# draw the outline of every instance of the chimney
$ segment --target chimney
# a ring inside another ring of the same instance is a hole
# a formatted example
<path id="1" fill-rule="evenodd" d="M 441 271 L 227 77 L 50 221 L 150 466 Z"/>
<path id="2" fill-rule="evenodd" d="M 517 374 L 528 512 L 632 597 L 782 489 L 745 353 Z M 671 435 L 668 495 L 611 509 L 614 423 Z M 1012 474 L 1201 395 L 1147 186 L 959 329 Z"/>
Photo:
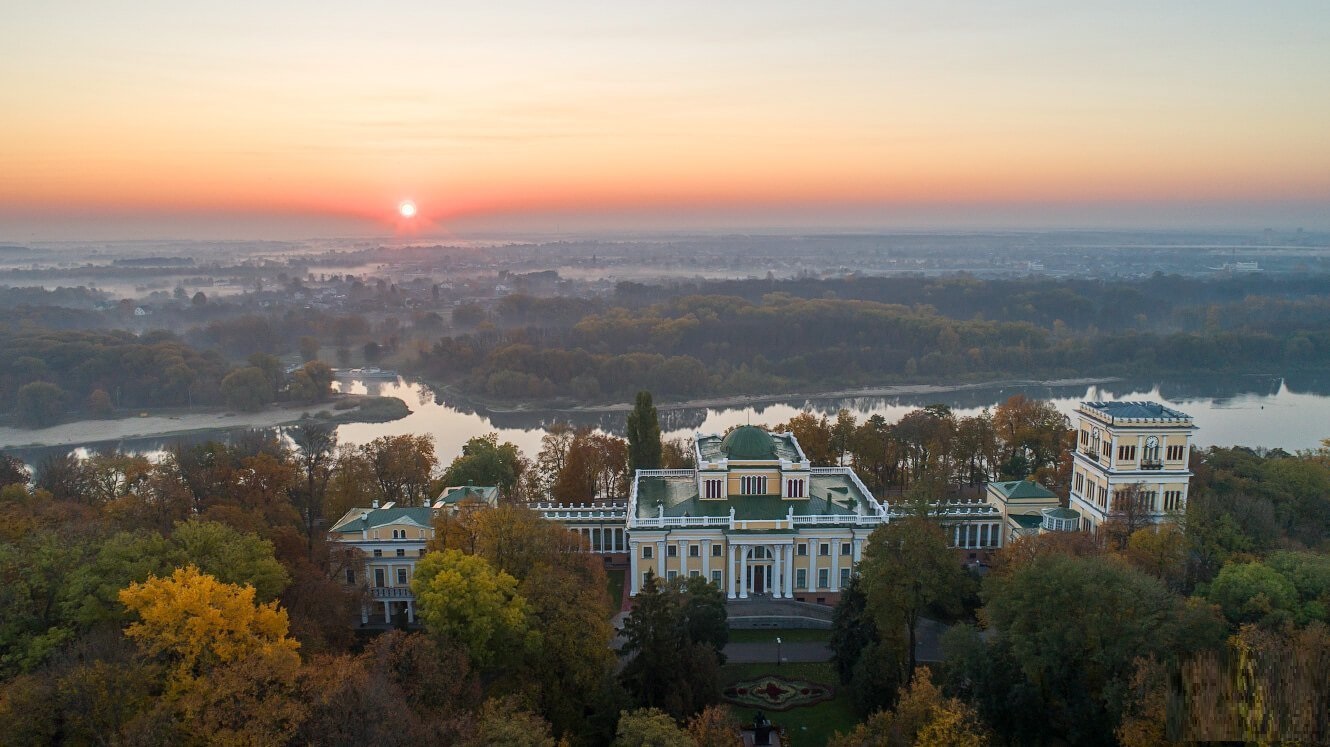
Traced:
<path id="1" fill-rule="evenodd" d="M 371 506 L 374 510 L 379 508 L 379 502 L 376 498 L 372 502 Z"/>

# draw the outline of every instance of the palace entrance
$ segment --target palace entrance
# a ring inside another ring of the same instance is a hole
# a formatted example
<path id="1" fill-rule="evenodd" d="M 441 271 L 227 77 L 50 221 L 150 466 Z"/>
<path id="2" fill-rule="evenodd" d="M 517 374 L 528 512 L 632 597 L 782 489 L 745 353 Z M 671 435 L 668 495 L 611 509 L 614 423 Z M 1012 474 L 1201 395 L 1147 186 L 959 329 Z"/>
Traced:
<path id="1" fill-rule="evenodd" d="M 772 565 L 752 565 L 748 567 L 747 581 L 752 594 L 759 595 L 768 593 L 772 586 Z"/>

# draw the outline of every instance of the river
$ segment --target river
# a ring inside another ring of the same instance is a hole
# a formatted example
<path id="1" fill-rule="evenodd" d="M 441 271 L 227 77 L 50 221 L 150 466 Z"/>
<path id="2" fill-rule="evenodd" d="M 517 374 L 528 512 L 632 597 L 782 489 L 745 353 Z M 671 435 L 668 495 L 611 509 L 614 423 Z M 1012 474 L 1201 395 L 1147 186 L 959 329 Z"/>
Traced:
<path id="1" fill-rule="evenodd" d="M 910 410 L 932 404 L 947 404 L 960 416 L 978 413 L 1017 393 L 1052 401 L 1060 411 L 1070 414 L 1084 400 L 1156 400 L 1192 416 L 1198 428 L 1194 437 L 1198 445 L 1240 445 L 1293 450 L 1317 448 L 1330 434 L 1330 379 L 1260 375 L 1175 381 L 1119 381 L 1097 384 L 998 384 L 960 388 L 878 396 L 797 398 L 749 405 L 728 404 L 702 407 L 662 407 L 659 415 L 665 438 L 690 437 L 696 432 L 711 433 L 744 423 L 775 425 L 807 408 L 834 418 L 838 408 L 847 408 L 860 420 L 877 413 L 893 423 Z M 533 458 L 538 453 L 545 426 L 561 420 L 622 435 L 627 410 L 490 410 L 443 397 L 424 384 L 400 379 L 395 381 L 357 380 L 339 383 L 346 391 L 400 397 L 412 410 L 412 415 L 388 423 L 345 423 L 336 430 L 341 444 L 359 444 L 385 435 L 432 434 L 441 463 L 449 463 L 469 438 L 494 432 Z M 80 447 L 110 446 L 137 453 L 158 453 L 172 442 L 225 438 L 227 431 L 211 431 L 180 437 L 147 437 L 100 444 L 84 444 Z M 66 446 L 8 450 L 33 464 L 52 451 L 77 447 Z"/>

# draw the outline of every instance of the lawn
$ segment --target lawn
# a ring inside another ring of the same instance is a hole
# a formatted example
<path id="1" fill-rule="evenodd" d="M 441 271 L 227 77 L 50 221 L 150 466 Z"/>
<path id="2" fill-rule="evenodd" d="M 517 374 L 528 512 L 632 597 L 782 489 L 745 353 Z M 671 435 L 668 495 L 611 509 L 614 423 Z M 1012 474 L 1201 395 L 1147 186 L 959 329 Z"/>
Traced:
<path id="1" fill-rule="evenodd" d="M 619 612 L 622 605 L 623 590 L 625 575 L 625 571 L 621 569 L 606 571 L 608 592 L 610 596 L 612 605 L 611 612 L 611 616 Z"/>
<path id="2" fill-rule="evenodd" d="M 789 745 L 796 747 L 822 747 L 836 731 L 847 732 L 860 720 L 854 711 L 848 692 L 843 690 L 838 681 L 834 665 L 827 663 L 790 663 L 777 668 L 770 664 L 735 664 L 722 667 L 721 677 L 723 685 L 767 674 L 777 674 L 791 678 L 802 678 L 833 687 L 836 694 L 833 699 L 815 705 L 764 713 L 773 723 L 785 728 Z M 751 723 L 756 709 L 725 704 L 739 721 Z"/>
<path id="3" fill-rule="evenodd" d="M 784 643 L 811 642 L 825 642 L 829 640 L 831 631 L 824 629 L 809 629 L 797 628 L 795 629 L 731 629 L 729 635 L 729 641 L 733 643 L 773 643 L 778 636 Z"/>

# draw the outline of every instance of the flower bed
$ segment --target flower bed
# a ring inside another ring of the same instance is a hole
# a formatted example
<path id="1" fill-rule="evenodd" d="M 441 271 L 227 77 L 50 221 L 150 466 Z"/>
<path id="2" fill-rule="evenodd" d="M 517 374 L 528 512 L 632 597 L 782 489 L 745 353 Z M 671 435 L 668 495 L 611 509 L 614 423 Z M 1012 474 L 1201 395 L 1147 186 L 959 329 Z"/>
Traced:
<path id="1" fill-rule="evenodd" d="M 778 711 L 783 711 L 832 699 L 834 693 L 832 688 L 818 683 L 799 679 L 792 680 L 776 675 L 764 675 L 754 679 L 736 682 L 725 687 L 721 695 L 725 701 L 739 705 Z"/>

